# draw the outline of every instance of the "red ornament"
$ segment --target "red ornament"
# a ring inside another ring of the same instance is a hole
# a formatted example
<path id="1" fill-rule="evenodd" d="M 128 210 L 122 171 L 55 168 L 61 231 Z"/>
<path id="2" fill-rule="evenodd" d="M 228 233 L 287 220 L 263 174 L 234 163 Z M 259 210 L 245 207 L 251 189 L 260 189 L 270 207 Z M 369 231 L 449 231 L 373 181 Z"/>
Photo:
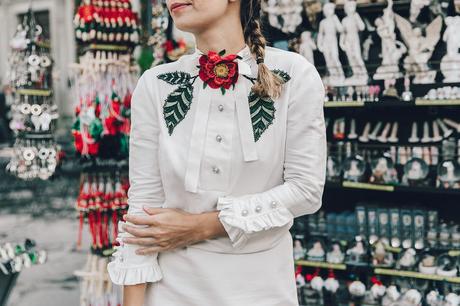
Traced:
<path id="1" fill-rule="evenodd" d="M 235 59 L 237 59 L 237 55 L 228 55 L 223 57 L 218 53 L 211 51 L 206 55 L 202 55 L 199 60 L 200 66 L 199 76 L 203 82 L 210 86 L 210 87 L 214 89 L 221 88 L 228 89 L 237 82 L 239 73 L 238 72 L 238 65 Z"/>

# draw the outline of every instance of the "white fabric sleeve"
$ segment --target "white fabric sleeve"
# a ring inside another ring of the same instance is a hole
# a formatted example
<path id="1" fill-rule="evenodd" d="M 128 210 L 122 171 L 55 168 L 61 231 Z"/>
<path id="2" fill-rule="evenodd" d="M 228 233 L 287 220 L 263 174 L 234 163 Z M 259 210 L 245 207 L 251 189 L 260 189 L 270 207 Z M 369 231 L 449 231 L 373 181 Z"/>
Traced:
<path id="1" fill-rule="evenodd" d="M 316 212 L 321 206 L 323 189 L 325 184 L 327 152 L 326 133 L 323 110 L 325 91 L 320 77 L 314 66 L 302 58 L 293 68 L 287 117 L 287 124 L 284 169 L 284 183 L 264 192 L 260 193 L 235 197 L 231 196 L 218 197 L 217 210 L 219 210 L 219 218 L 225 229 L 234 247 L 242 247 L 248 241 L 250 234 L 280 227 L 286 225 L 296 217 Z"/>
<path id="2" fill-rule="evenodd" d="M 149 73 L 144 73 L 139 80 L 132 96 L 131 109 L 131 125 L 129 151 L 129 175 L 130 187 L 128 191 L 128 202 L 129 206 L 128 215 L 146 215 L 143 206 L 160 207 L 164 204 L 164 193 L 158 163 L 158 149 L 159 125 L 155 97 L 149 89 L 146 78 Z M 134 254 L 138 246 L 134 245 L 122 244 L 121 239 L 131 235 L 121 229 L 124 222 L 120 222 L 118 240 L 120 245 L 114 254 L 114 260 L 108 264 L 108 272 L 113 283 L 120 285 L 131 285 L 158 281 L 163 277 L 157 261 L 157 254 L 145 256 Z M 154 78 L 150 81 L 153 85 Z"/>

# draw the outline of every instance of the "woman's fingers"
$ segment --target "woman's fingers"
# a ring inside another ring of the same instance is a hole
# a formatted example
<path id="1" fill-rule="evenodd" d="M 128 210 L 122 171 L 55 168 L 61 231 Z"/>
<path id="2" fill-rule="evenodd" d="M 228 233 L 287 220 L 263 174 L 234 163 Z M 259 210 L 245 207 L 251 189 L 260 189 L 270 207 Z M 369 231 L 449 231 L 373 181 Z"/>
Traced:
<path id="1" fill-rule="evenodd" d="M 136 237 L 141 238 L 145 238 L 152 237 L 152 233 L 150 228 L 137 228 L 132 226 L 126 225 L 124 225 L 123 228 L 125 231 L 131 234 Z"/>
<path id="2" fill-rule="evenodd" d="M 157 219 L 153 216 L 149 215 L 143 216 L 145 215 L 130 215 L 128 214 L 124 216 L 124 220 L 127 222 L 129 222 L 136 225 L 154 225 L 156 224 L 155 219 Z"/>
<path id="3" fill-rule="evenodd" d="M 124 243 L 129 244 L 137 245 L 142 246 L 148 246 L 148 247 L 152 246 L 156 246 L 156 239 L 152 238 L 124 238 L 123 241 Z"/>

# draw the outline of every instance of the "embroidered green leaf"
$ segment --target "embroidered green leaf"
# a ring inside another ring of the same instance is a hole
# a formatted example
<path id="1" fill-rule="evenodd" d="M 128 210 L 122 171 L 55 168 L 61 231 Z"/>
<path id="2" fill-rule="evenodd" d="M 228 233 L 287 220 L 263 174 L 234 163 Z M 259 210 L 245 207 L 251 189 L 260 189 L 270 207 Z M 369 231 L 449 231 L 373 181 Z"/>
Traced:
<path id="1" fill-rule="evenodd" d="M 272 70 L 273 73 L 282 79 L 284 83 L 287 83 L 291 78 L 289 74 L 284 71 L 279 69 L 274 69 L 276 70 Z"/>
<path id="2" fill-rule="evenodd" d="M 223 50 L 222 50 L 217 54 L 220 56 L 221 56 L 225 55 L 226 51 L 224 48 Z"/>
<path id="3" fill-rule="evenodd" d="M 261 136 L 266 129 L 272 124 L 275 117 L 275 112 L 274 101 L 270 98 L 262 98 L 257 95 L 251 91 L 249 97 L 249 105 L 254 136 L 255 141 L 258 141 Z"/>
<path id="4" fill-rule="evenodd" d="M 176 85 L 187 84 L 190 82 L 191 76 L 189 73 L 184 72 L 180 71 L 175 71 L 177 72 L 170 72 L 158 75 L 158 78 L 172 85 Z"/>
<path id="5" fill-rule="evenodd" d="M 220 89 L 222 93 L 222 95 L 225 95 L 226 91 L 227 90 L 223 87 L 220 87 Z"/>
<path id="6" fill-rule="evenodd" d="M 192 102 L 193 96 L 193 86 L 190 84 L 185 84 L 178 87 L 178 88 L 168 95 L 168 96 L 163 107 L 163 112 L 166 123 L 168 130 L 169 135 L 171 135 L 174 129 L 185 117 L 189 109 Z"/>

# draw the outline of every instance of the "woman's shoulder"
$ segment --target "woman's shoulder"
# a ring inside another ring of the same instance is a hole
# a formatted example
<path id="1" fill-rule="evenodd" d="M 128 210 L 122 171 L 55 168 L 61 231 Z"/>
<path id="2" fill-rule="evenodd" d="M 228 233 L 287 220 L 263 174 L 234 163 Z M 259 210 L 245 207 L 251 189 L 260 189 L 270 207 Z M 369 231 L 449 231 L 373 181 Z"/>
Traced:
<path id="1" fill-rule="evenodd" d="M 308 61 L 305 57 L 295 52 L 287 51 L 272 47 L 266 47 L 266 62 L 272 70 L 280 69 L 286 72 L 292 77 L 305 77 L 309 75 L 315 75 L 318 73 L 314 65 Z"/>
<path id="2" fill-rule="evenodd" d="M 308 61 L 305 57 L 295 52 L 287 51 L 271 47 L 266 47 L 266 62 L 271 70 L 281 70 L 287 73 L 294 84 L 303 84 L 304 85 L 306 81 L 310 81 L 312 83 L 322 84 L 321 79 L 317 70 L 313 64 Z"/>
<path id="3" fill-rule="evenodd" d="M 161 64 L 156 66 L 149 69 L 144 72 L 143 76 L 147 77 L 151 80 L 159 80 L 159 76 L 163 74 L 178 72 L 190 73 L 192 65 L 192 55 L 184 55 L 176 61 L 168 63 Z"/>

